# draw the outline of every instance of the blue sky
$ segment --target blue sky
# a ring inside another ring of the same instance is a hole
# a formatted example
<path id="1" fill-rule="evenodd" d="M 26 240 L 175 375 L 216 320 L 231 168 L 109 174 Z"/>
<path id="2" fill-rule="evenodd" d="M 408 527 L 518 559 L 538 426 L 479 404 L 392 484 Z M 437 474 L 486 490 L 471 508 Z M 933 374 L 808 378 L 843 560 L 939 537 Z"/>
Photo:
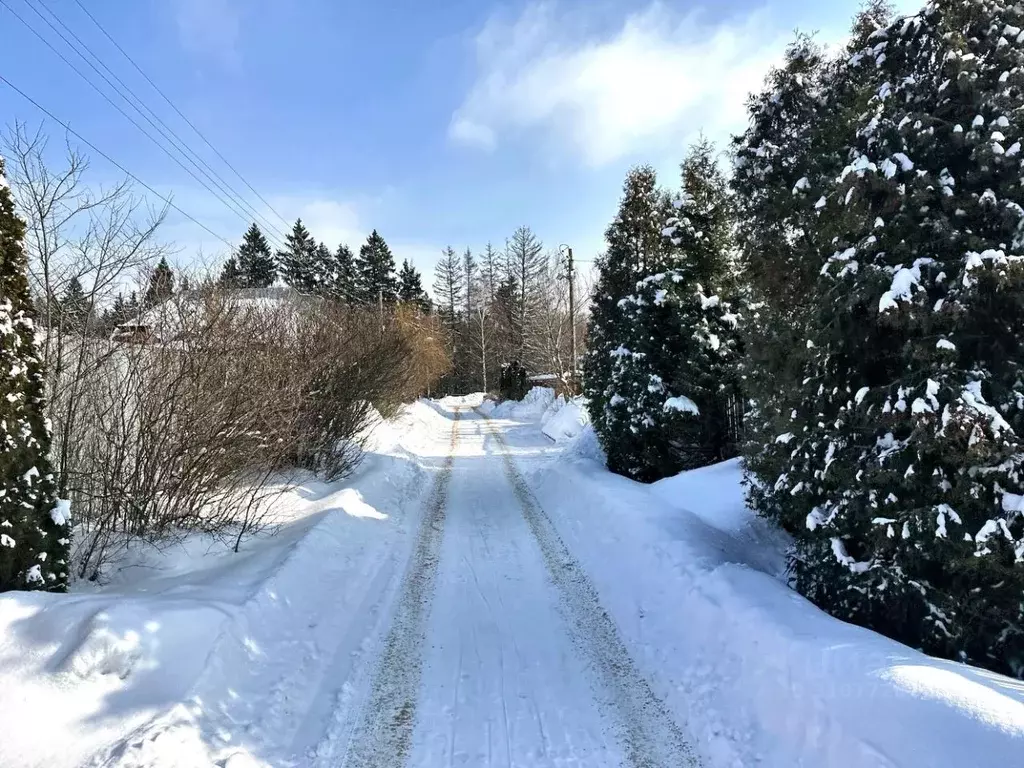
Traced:
<path id="1" fill-rule="evenodd" d="M 529 224 L 548 245 L 573 244 L 579 258 L 593 258 L 616 206 L 624 173 L 636 162 L 652 162 L 670 183 L 687 144 L 701 130 L 719 141 L 744 124 L 743 98 L 780 54 L 795 29 L 816 30 L 825 41 L 842 41 L 857 0 L 800 1 L 649 2 L 645 0 L 555 0 L 551 2 L 364 0 L 83 0 L 92 14 L 250 183 L 289 221 L 301 215 L 315 236 L 333 246 L 343 239 L 354 247 L 376 227 L 399 258 L 408 257 L 429 273 L 442 246 L 481 248 L 489 239 L 498 246 L 517 225 Z M 0 73 L 149 184 L 229 241 L 236 241 L 246 227 L 89 87 L 2 5 L 7 4 L 75 62 L 81 64 L 31 9 L 50 9 L 252 204 L 263 207 L 153 91 L 72 0 L 4 0 L 0 7 Z M 226 252 L 225 245 L 174 213 L 161 234 L 178 245 L 183 263 L 201 251 L 209 261 Z M 0 116 L 37 124 L 44 116 L 0 82 Z M 95 155 L 88 179 L 102 183 L 121 174 Z M 63 129 L 51 124 L 47 129 L 59 140 Z M 903 11 L 916 8 L 917 2 L 902 0 Z"/>

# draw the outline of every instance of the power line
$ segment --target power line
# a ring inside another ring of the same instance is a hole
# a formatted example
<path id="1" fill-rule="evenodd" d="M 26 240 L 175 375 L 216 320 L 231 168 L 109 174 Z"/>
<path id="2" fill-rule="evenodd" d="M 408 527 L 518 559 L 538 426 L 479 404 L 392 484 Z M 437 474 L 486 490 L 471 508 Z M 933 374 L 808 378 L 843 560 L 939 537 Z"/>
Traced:
<path id="1" fill-rule="evenodd" d="M 234 245 L 175 204 L 171 199 L 162 195 L 153 188 L 83 136 L 43 106 L 0 73 L 0 82 L 2 82 L 24 98 L 43 113 L 66 130 L 80 141 L 169 206 L 214 237 L 223 242 L 230 248 L 234 249 Z"/>
<path id="2" fill-rule="evenodd" d="M 175 155 L 128 114 L 47 40 L 21 16 L 11 8 L 5 0 L 0 0 L 0 4 L 7 8 L 21 23 L 27 27 L 63 61 L 173 161 L 244 222 L 248 223 L 253 215 L 262 220 L 258 213 L 243 201 L 239 202 L 237 193 L 214 180 L 210 175 L 191 158 L 187 147 L 164 123 L 165 131 L 146 114 L 102 72 L 66 37 L 27 0 L 30 9 L 82 59 L 119 96 L 133 109 L 200 173 L 219 191 L 214 190 L 200 178 Z M 110 71 L 69 28 L 69 32 L 106 70 Z M 144 103 L 125 86 L 125 90 L 141 104 L 145 107 Z M 279 240 L 280 233 L 276 236 L 271 232 L 271 240 Z M 124 85 L 117 76 L 111 71 L 112 76 Z M 67 28 L 58 18 L 58 23 Z M 161 124 L 160 118 L 153 113 Z"/>
<path id="3" fill-rule="evenodd" d="M 273 208 L 270 204 L 234 167 L 216 148 L 192 122 L 156 84 L 146 73 L 118 43 L 79 0 L 74 1 L 83 12 L 134 68 L 179 116 L 217 156 L 249 189 L 266 207 L 278 217 L 286 227 L 291 227 L 290 223 Z"/>
<path id="4" fill-rule="evenodd" d="M 129 115 L 93 82 L 87 77 L 44 37 L 9 6 L 4 0 L 0 0 L 0 4 L 19 20 L 77 74 L 96 91 L 114 108 L 169 157 L 191 176 L 227 208 L 244 221 L 248 221 L 248 218 L 237 210 L 187 167 L 165 147 L 150 134 L 133 118 Z"/>
<path id="5" fill-rule="evenodd" d="M 142 107 L 150 114 L 169 132 L 180 145 L 179 151 L 187 152 L 202 164 L 223 186 L 218 185 L 218 188 L 228 194 L 232 195 L 233 200 L 241 201 L 244 205 L 244 209 L 247 213 L 251 213 L 255 219 L 279 238 L 283 238 L 284 234 L 272 223 L 264 217 L 252 206 L 248 204 L 243 195 L 240 194 L 222 177 L 196 152 L 152 109 L 112 70 L 102 60 L 65 22 L 50 8 L 46 4 L 45 0 L 36 0 L 39 4 L 69 35 L 107 72 L 114 78 L 124 91 L 125 91 Z M 34 7 L 33 8 L 34 12 L 46 21 Z M 131 103 L 124 95 L 123 93 L 119 92 L 120 96 Z M 30 7 L 32 7 L 32 0 L 26 0 Z M 59 31 L 53 30 L 59 35 Z M 254 194 L 260 195 L 253 190 Z M 107 33 L 101 28 L 105 35 Z M 51 30 L 54 27 L 50 24 Z"/>

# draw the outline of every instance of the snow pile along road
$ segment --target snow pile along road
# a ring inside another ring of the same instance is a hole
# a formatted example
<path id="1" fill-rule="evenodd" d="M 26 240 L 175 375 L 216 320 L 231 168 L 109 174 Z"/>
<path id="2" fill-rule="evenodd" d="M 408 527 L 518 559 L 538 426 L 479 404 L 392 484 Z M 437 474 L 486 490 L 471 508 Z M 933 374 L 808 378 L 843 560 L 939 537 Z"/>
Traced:
<path id="1" fill-rule="evenodd" d="M 752 516 L 743 503 L 740 468 L 735 460 L 645 486 L 611 474 L 603 466 L 575 455 L 572 461 L 538 462 L 531 478 L 534 492 L 568 546 L 592 577 L 600 599 L 616 623 L 626 645 L 655 691 L 693 734 L 707 766 L 806 766 L 810 768 L 961 768 L 968 765 L 1016 765 L 1024 751 L 1024 683 L 964 665 L 934 659 L 867 630 L 834 620 L 788 588 L 782 580 L 786 537 Z"/>

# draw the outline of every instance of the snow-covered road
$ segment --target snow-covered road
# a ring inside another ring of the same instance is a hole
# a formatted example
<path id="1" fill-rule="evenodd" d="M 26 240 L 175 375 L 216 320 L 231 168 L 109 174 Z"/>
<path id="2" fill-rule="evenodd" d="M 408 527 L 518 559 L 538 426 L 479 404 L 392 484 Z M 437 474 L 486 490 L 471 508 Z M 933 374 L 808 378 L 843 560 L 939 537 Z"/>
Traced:
<path id="1" fill-rule="evenodd" d="M 739 768 L 950 768 L 978 764 L 1016 765 L 1024 739 L 1024 685 L 954 662 L 936 660 L 862 629 L 832 619 L 791 591 L 781 578 L 786 538 L 745 509 L 739 464 L 729 461 L 647 486 L 610 474 L 595 456 L 593 432 L 579 432 L 579 413 L 535 392 L 521 403 L 481 404 L 481 396 L 413 404 L 374 431 L 362 467 L 342 484 L 309 480 L 281 499 L 279 532 L 250 539 L 240 553 L 202 538 L 185 542 L 181 552 L 133 552 L 103 587 L 83 585 L 72 595 L 14 592 L 0 596 L 0 766 L 15 768 L 401 768 L 593 766 Z M 580 440 L 554 442 L 564 427 Z"/>
<path id="2" fill-rule="evenodd" d="M 696 766 L 684 738 L 636 670 L 585 574 L 567 551 L 525 486 L 498 428 L 473 411 L 451 409 L 451 455 L 438 469 L 387 636 L 382 645 L 370 691 L 351 737 L 341 742 L 336 734 L 351 732 L 339 717 L 316 751 L 316 765 L 391 766 Z"/>

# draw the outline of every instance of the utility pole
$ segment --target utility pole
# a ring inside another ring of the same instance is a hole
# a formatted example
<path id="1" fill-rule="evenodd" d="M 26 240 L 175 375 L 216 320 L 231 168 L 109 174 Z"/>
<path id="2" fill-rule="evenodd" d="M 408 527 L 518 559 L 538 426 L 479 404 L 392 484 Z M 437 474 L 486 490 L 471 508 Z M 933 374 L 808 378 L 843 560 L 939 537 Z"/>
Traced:
<path id="1" fill-rule="evenodd" d="M 567 268 L 569 284 L 569 309 L 571 336 L 571 372 L 574 389 L 576 384 L 577 362 L 577 337 L 576 318 L 575 295 L 575 282 L 573 252 L 571 247 L 569 247 L 567 257 Z"/>
<path id="2" fill-rule="evenodd" d="M 571 378 L 574 390 L 577 370 L 577 339 L 575 293 L 574 266 L 573 252 L 571 246 L 564 245 L 559 248 L 564 250 L 567 262 L 567 277 L 569 285 L 569 299 L 570 347 Z"/>
<path id="3" fill-rule="evenodd" d="M 379 311 L 381 327 L 381 339 L 383 339 L 385 334 L 384 306 L 383 299 L 383 289 L 380 287 L 378 296 L 379 302 Z"/>

